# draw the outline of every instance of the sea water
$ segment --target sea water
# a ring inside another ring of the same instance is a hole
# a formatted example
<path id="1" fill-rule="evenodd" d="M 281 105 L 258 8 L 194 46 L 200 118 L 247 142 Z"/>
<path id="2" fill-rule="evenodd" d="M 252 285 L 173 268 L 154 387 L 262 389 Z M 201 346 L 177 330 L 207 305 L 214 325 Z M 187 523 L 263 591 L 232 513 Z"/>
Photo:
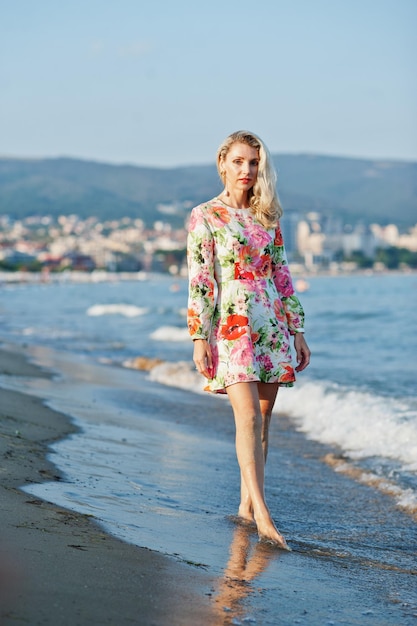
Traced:
<path id="1" fill-rule="evenodd" d="M 35 361 L 57 374 L 52 380 L 2 377 L 0 384 L 46 398 L 50 406 L 71 415 L 79 432 L 52 445 L 50 457 L 65 479 L 24 487 L 29 494 L 95 517 L 110 532 L 131 543 L 159 551 L 220 574 L 220 597 L 225 590 L 230 603 L 230 568 L 242 555 L 257 582 L 236 586 L 238 603 L 247 609 L 232 611 L 233 623 L 255 622 L 273 624 L 286 599 L 279 590 L 287 588 L 289 578 L 299 592 L 297 610 L 307 614 L 317 597 L 317 581 L 321 581 L 322 613 L 309 624 L 338 623 L 333 610 L 344 623 L 409 624 L 388 608 L 393 604 L 408 612 L 415 610 L 415 524 L 417 489 L 416 314 L 417 275 L 411 274 L 308 277 L 309 289 L 301 295 L 307 318 L 306 336 L 313 353 L 311 366 L 299 376 L 294 388 L 280 390 L 274 416 L 267 469 L 267 492 L 270 508 L 294 550 L 290 561 L 275 551 L 263 551 L 240 529 L 224 523 L 237 505 L 239 474 L 235 456 L 233 421 L 227 399 L 202 392 L 204 383 L 192 366 L 192 346 L 185 328 L 186 280 L 151 274 L 145 280 L 94 282 L 60 282 L 5 285 L 0 289 L 0 340 L 23 345 Z M 162 361 L 147 372 L 130 369 L 138 356 Z M 314 575 L 300 578 L 297 560 L 306 554 Z M 245 599 L 255 588 L 262 588 L 262 595 Z M 345 615 L 337 603 L 346 595 Z M 366 483 L 364 491 L 354 485 Z M 370 499 L 367 488 L 376 495 Z"/>
<path id="2" fill-rule="evenodd" d="M 309 277 L 309 289 L 300 296 L 306 312 L 306 337 L 312 351 L 311 366 L 300 375 L 294 388 L 281 390 L 275 411 L 288 414 L 298 429 L 314 440 L 337 446 L 347 461 L 361 462 L 371 481 L 378 477 L 387 480 L 400 505 L 412 508 L 417 506 L 417 307 L 417 274 L 380 274 L 372 275 Z M 98 362 L 129 366 L 138 355 L 163 361 L 148 374 L 151 381 L 202 393 L 203 382 L 193 369 L 191 344 L 186 327 L 187 284 L 185 280 L 162 275 L 150 275 L 145 280 L 117 281 L 79 283 L 69 282 L 5 285 L 0 290 L 0 339 L 28 344 L 41 344 L 58 350 L 87 356 Z"/>

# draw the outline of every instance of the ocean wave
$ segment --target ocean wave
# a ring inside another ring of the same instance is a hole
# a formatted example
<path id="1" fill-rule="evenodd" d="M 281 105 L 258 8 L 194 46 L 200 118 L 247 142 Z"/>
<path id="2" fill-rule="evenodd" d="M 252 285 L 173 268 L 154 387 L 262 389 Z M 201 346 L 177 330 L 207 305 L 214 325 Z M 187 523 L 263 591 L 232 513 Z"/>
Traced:
<path id="1" fill-rule="evenodd" d="M 39 339 L 51 339 L 49 340 L 65 339 L 69 338 L 72 339 L 78 336 L 76 332 L 72 331 L 54 328 L 46 327 L 48 328 L 34 327 L 26 327 L 19 330 L 15 329 L 10 333 L 18 336 L 29 337 L 33 337 Z"/>
<path id="2" fill-rule="evenodd" d="M 382 457 L 400 461 L 406 470 L 417 471 L 417 412 L 409 401 L 383 397 L 367 392 L 345 388 L 336 384 L 309 381 L 304 383 L 298 383 L 294 389 L 281 389 L 279 399 L 279 410 L 291 416 L 299 429 L 313 439 L 325 444 L 337 444 L 353 459 L 376 457 Z"/>
<path id="3" fill-rule="evenodd" d="M 203 389 L 204 385 L 204 378 L 195 369 L 190 362 L 182 361 L 177 362 L 164 362 L 153 367 L 149 373 L 149 379 L 154 382 L 195 392 L 204 393 Z"/>
<path id="4" fill-rule="evenodd" d="M 390 478 L 383 477 L 368 470 L 364 470 L 353 463 L 332 454 L 327 454 L 324 458 L 325 462 L 338 472 L 342 473 L 352 478 L 356 481 L 374 488 L 387 495 L 395 498 L 398 507 L 405 510 L 417 519 L 417 492 L 410 488 L 405 488 L 398 485 Z"/>
<path id="5" fill-rule="evenodd" d="M 134 317 L 146 314 L 148 311 L 148 309 L 142 307 L 138 307 L 134 305 L 122 304 L 96 304 L 88 308 L 86 312 L 88 316 L 118 315 L 121 315 L 127 317 Z"/>
<path id="6" fill-rule="evenodd" d="M 150 334 L 151 339 L 156 341 L 177 342 L 189 341 L 190 339 L 189 333 L 187 328 L 183 327 L 169 326 L 161 326 Z"/>

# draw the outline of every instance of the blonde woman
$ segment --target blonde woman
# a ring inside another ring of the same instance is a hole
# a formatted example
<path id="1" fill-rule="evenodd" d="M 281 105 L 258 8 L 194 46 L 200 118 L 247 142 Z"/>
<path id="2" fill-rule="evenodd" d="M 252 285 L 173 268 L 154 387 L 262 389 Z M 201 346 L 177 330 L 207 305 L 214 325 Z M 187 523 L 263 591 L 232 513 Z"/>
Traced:
<path id="1" fill-rule="evenodd" d="M 233 409 L 236 429 L 236 449 L 241 475 L 241 490 L 238 517 L 243 523 L 256 523 L 259 538 L 288 550 L 286 540 L 277 529 L 266 504 L 264 492 L 264 470 L 268 449 L 268 437 L 271 415 L 279 386 L 293 386 L 296 372 L 304 370 L 310 362 L 310 352 L 303 334 L 304 313 L 292 285 L 279 223 L 282 211 L 276 192 L 276 177 L 267 148 L 258 136 L 246 131 L 238 131 L 228 136 L 218 150 L 217 165 L 224 189 L 217 197 L 194 208 L 189 220 L 188 249 L 189 283 L 188 328 L 194 343 L 194 362 L 197 369 L 207 380 L 206 390 L 217 393 L 227 393 Z M 294 337 L 297 366 L 292 365 L 290 335 Z"/>

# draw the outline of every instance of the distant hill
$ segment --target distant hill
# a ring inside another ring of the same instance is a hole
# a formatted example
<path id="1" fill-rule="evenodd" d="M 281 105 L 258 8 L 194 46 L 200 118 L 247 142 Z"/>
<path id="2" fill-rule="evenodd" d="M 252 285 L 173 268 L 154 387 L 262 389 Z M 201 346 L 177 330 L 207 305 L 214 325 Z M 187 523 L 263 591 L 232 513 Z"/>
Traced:
<path id="1" fill-rule="evenodd" d="M 381 224 L 394 223 L 404 227 L 417 223 L 417 162 L 362 160 L 358 159 L 309 155 L 275 155 L 274 160 L 278 175 L 278 189 L 285 209 L 302 211 L 315 210 L 334 215 L 340 215 L 347 224 L 361 219 L 366 223 L 376 222 Z"/>
<path id="2" fill-rule="evenodd" d="M 176 225 L 182 224 L 188 209 L 180 206 L 177 212 L 163 214 L 156 209 L 159 204 L 187 203 L 190 207 L 216 195 L 222 189 L 214 165 L 171 168 L 153 168 L 128 165 L 117 165 L 66 158 L 40 159 L 36 160 L 0 158 L 0 213 L 17 218 L 42 214 L 58 215 L 75 213 L 83 217 L 94 215 L 103 220 L 124 217 L 141 217 L 148 225 L 161 218 Z M 417 222 L 417 162 L 377 161 L 326 156 L 277 154 L 273 156 L 278 173 L 278 189 L 285 211 L 319 211 L 331 215 L 340 215 L 346 224 L 362 219 L 365 223 L 377 222 L 383 224 L 394 222 L 404 228 Z"/>

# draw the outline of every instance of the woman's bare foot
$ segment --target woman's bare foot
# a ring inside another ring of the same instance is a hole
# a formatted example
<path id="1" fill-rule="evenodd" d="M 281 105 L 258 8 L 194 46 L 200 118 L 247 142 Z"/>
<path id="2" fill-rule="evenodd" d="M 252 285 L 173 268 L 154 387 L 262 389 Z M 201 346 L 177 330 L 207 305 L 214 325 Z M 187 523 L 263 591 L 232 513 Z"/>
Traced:
<path id="1" fill-rule="evenodd" d="M 262 522 L 257 523 L 259 539 L 261 542 L 268 543 L 284 550 L 291 551 L 285 539 L 277 529 L 274 524 L 272 520 L 267 520 Z"/>

